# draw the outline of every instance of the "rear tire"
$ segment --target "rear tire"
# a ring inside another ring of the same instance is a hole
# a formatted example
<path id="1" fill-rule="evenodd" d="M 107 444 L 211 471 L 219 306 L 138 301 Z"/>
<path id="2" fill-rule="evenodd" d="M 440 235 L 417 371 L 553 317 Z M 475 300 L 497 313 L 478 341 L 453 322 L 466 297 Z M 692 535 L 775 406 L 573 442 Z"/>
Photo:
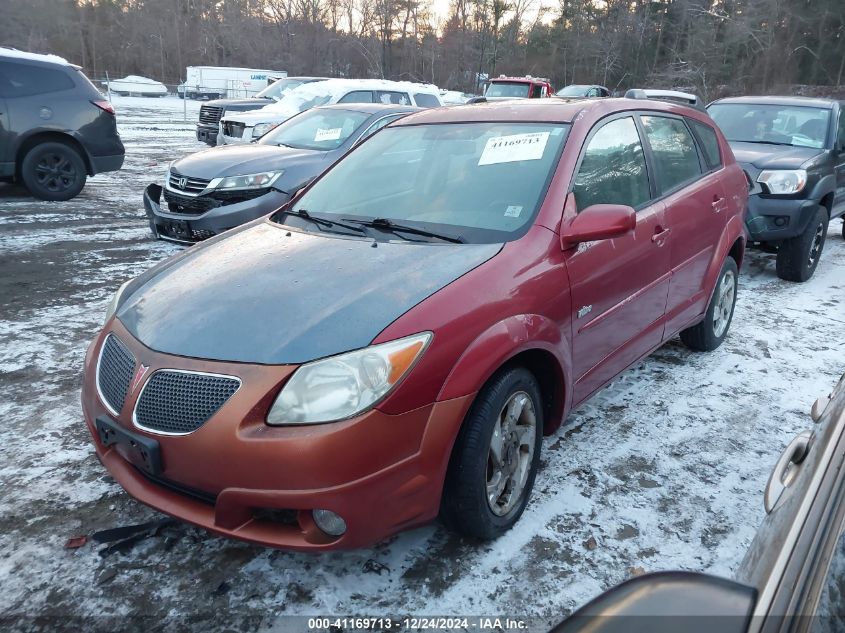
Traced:
<path id="1" fill-rule="evenodd" d="M 28 151 L 21 165 L 21 176 L 27 188 L 37 198 L 50 201 L 67 201 L 78 195 L 85 185 L 87 178 L 87 171 L 84 161 L 76 149 L 67 144 L 59 142 L 47 142 L 37 145 Z"/>
<path id="2" fill-rule="evenodd" d="M 843 239 L 845 239 L 845 215 L 843 215 L 842 218 L 842 229 L 841 231 Z"/>
<path id="3" fill-rule="evenodd" d="M 719 347 L 727 336 L 732 320 L 736 300 L 738 283 L 738 271 L 736 262 L 732 257 L 728 257 L 724 262 L 713 292 L 703 321 L 696 325 L 681 331 L 680 338 L 687 347 L 695 351 L 712 351 Z"/>
<path id="4" fill-rule="evenodd" d="M 805 282 L 811 278 L 817 266 L 823 251 L 829 219 L 826 208 L 818 206 L 812 218 L 801 235 L 783 241 L 778 251 L 776 262 L 776 270 L 779 277 L 784 280 L 796 282 Z"/>
<path id="5" fill-rule="evenodd" d="M 463 535 L 483 539 L 495 538 L 512 527 L 523 513 L 529 499 L 538 467 L 542 441 L 543 419 L 542 399 L 537 381 L 531 372 L 520 366 L 502 372 L 493 377 L 479 393 L 460 429 L 449 463 L 441 505 L 441 518 L 448 528 Z"/>

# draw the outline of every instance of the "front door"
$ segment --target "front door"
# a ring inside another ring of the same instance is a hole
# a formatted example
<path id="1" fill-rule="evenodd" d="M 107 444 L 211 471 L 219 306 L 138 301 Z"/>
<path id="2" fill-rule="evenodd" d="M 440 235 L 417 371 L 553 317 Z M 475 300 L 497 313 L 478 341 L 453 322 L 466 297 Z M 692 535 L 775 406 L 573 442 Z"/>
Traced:
<path id="1" fill-rule="evenodd" d="M 617 374 L 661 343 L 669 282 L 670 237 L 666 229 L 663 203 L 653 201 L 641 140 L 633 116 L 624 116 L 599 124 L 587 140 L 572 190 L 578 211 L 594 204 L 621 204 L 633 207 L 638 212 L 634 233 L 619 238 L 582 244 L 567 256 L 566 261 L 571 287 L 573 311 L 572 321 L 574 396 L 576 402 L 580 402 L 613 378 Z"/>

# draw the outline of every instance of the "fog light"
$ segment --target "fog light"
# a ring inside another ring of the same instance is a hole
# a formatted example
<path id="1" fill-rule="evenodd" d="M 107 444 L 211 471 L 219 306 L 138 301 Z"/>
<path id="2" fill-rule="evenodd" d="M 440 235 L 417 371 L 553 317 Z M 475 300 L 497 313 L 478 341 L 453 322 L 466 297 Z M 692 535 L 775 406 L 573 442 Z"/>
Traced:
<path id="1" fill-rule="evenodd" d="M 775 224 L 776 226 L 781 227 L 785 226 L 788 222 L 788 217 L 786 216 L 779 216 L 775 218 Z"/>
<path id="2" fill-rule="evenodd" d="M 347 527 L 344 519 L 332 511 L 320 509 L 315 509 L 312 513 L 313 518 L 317 526 L 328 535 L 338 537 L 343 535 L 346 531 Z"/>

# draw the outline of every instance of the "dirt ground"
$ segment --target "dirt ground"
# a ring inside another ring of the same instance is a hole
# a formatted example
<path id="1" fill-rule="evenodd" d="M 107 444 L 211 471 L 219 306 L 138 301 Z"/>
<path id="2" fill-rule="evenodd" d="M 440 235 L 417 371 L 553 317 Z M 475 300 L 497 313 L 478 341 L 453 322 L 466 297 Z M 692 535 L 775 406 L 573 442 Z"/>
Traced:
<path id="1" fill-rule="evenodd" d="M 119 284 L 182 247 L 152 241 L 140 201 L 144 185 L 162 177 L 169 160 L 204 147 L 194 140 L 192 124 L 180 121 L 183 104 L 176 99 L 115 101 L 128 156 L 122 171 L 93 177 L 78 199 L 59 204 L 34 201 L 22 189 L 0 185 L 0 621 L 6 630 L 308 630 L 294 615 L 481 615 L 529 617 L 532 631 L 541 631 L 602 590 L 642 571 L 677 568 L 729 575 L 737 567 L 763 516 L 762 491 L 776 458 L 793 435 L 811 424 L 807 412 L 817 396 L 828 392 L 845 369 L 845 252 L 840 219 L 832 222 L 820 267 L 811 281 L 800 286 L 776 279 L 773 256 L 751 251 L 743 267 L 737 310 L 729 340 L 713 354 L 694 354 L 674 340 L 631 369 L 570 416 L 563 428 L 543 442 L 543 464 L 530 505 L 517 527 L 495 542 L 481 544 L 457 538 L 436 525 L 420 528 L 361 551 L 315 555 L 275 551 L 217 537 L 177 522 L 161 523 L 123 541 L 65 549 L 68 538 L 164 518 L 128 497 L 96 460 L 78 403 L 84 350 L 101 324 L 106 304 Z"/>

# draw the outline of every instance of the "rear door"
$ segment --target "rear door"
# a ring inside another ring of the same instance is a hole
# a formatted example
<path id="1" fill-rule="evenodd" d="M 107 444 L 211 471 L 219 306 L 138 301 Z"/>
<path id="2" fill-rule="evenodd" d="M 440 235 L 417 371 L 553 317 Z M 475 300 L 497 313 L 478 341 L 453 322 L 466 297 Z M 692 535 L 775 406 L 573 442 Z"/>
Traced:
<path id="1" fill-rule="evenodd" d="M 600 122 L 592 132 L 583 149 L 572 188 L 579 212 L 594 204 L 621 204 L 633 207 L 638 214 L 634 233 L 619 238 L 582 244 L 567 257 L 566 263 L 570 279 L 572 302 L 573 371 L 576 377 L 575 400 L 581 401 L 639 358 L 660 345 L 663 333 L 663 320 L 669 283 L 669 239 L 665 229 L 664 204 L 654 201 L 641 139 L 634 116 L 629 114 Z"/>
<path id="2" fill-rule="evenodd" d="M 706 161 L 699 149 L 692 131 L 683 117 L 654 113 L 643 113 L 640 118 L 644 129 L 648 156 L 654 173 L 658 192 L 665 204 L 666 229 L 671 231 L 670 266 L 672 273 L 666 308 L 667 321 L 665 335 L 670 336 L 704 312 L 709 298 L 706 275 L 726 221 L 722 218 L 727 212 L 726 194 L 721 181 L 721 159 L 717 156 L 712 167 Z M 715 132 L 709 129 L 715 142 Z M 703 136 L 708 130 L 700 130 Z"/>

